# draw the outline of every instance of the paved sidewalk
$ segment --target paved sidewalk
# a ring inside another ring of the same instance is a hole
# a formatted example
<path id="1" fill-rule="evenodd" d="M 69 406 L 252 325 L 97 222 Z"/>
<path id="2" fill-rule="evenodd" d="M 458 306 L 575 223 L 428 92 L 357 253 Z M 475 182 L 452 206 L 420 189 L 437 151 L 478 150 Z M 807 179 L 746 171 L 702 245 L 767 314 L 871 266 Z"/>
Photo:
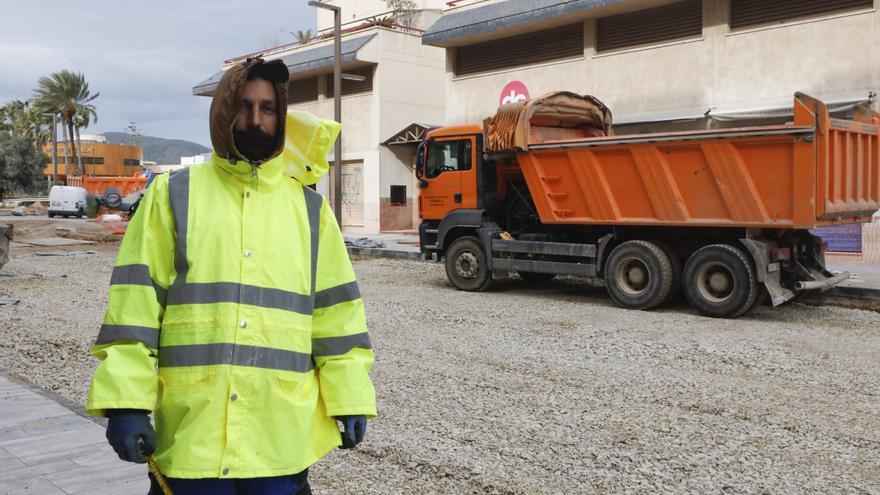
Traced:
<path id="1" fill-rule="evenodd" d="M 147 494 L 149 487 L 145 465 L 136 465 L 121 461 L 106 442 L 103 427 L 62 405 L 66 401 L 21 381 L 0 373 L 0 495 L 47 495 L 70 494 L 105 495 L 126 495 Z"/>

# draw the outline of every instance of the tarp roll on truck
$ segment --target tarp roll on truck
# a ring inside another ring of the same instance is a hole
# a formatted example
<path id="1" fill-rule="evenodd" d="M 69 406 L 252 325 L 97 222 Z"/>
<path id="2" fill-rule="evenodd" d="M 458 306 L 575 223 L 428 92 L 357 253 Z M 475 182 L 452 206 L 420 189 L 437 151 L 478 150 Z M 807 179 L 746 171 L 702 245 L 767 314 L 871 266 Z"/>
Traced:
<path id="1" fill-rule="evenodd" d="M 880 115 L 866 106 L 857 108 L 853 120 L 831 118 L 824 103 L 801 93 L 795 94 L 793 124 L 696 131 L 614 136 L 610 111 L 596 98 L 558 91 L 520 104 L 501 106 L 496 115 L 479 124 L 434 128 L 420 146 L 417 159 L 421 249 L 426 259 L 445 260 L 447 277 L 458 290 L 486 291 L 495 279 L 517 271 L 525 281 L 547 280 L 559 274 L 601 277 L 614 301 L 625 308 L 649 309 L 668 303 L 683 292 L 692 306 L 706 316 L 737 317 L 751 310 L 766 294 L 776 307 L 806 290 L 824 290 L 849 277 L 848 273 L 831 274 L 824 264 L 824 245 L 808 228 L 870 221 L 872 213 L 880 207 Z"/>

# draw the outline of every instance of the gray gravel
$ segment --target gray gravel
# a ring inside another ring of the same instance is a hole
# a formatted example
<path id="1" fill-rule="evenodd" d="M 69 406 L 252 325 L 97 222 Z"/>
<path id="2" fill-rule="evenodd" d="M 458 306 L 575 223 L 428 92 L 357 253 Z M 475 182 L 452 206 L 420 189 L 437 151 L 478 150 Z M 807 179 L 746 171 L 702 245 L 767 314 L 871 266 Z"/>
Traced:
<path id="1" fill-rule="evenodd" d="M 701 317 L 684 305 L 652 312 L 625 311 L 614 306 L 602 290 L 573 279 L 530 285 L 518 280 L 505 281 L 493 293 L 457 293 L 447 282 L 441 265 L 390 259 L 365 259 L 355 261 L 378 359 L 373 374 L 379 397 L 380 417 L 370 423 L 366 442 L 356 452 L 335 452 L 312 469 L 312 481 L 319 493 L 419 494 L 634 493 L 880 493 L 880 314 L 868 311 L 795 305 L 775 309 L 761 308 L 739 320 L 717 320 Z M 94 363 L 87 353 L 102 316 L 115 246 L 99 245 L 97 254 L 66 257 L 37 257 L 19 250 L 0 275 L 0 296 L 16 296 L 23 301 L 18 306 L 0 306 L 0 366 L 81 403 Z"/>

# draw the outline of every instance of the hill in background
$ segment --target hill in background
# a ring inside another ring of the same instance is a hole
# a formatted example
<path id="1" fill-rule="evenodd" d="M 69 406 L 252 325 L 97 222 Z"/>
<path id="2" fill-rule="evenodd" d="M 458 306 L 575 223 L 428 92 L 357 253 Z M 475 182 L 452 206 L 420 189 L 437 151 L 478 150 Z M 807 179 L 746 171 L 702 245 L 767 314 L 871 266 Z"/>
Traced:
<path id="1" fill-rule="evenodd" d="M 184 140 L 170 139 L 146 136 L 139 136 L 140 145 L 143 149 L 144 157 L 144 161 L 153 161 L 160 165 L 180 163 L 181 156 L 191 156 L 209 152 L 211 149 L 196 143 Z M 121 132 L 106 132 L 102 134 L 107 138 L 108 143 L 115 144 L 129 144 L 129 136 Z"/>

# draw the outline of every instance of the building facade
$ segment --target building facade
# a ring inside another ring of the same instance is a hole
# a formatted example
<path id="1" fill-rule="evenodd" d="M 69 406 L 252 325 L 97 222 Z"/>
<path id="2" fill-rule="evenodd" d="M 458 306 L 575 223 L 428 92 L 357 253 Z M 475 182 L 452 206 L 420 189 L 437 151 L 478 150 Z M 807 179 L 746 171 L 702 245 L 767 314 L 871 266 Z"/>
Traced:
<path id="1" fill-rule="evenodd" d="M 389 146 L 384 144 L 388 139 L 420 122 L 442 125 L 445 115 L 445 50 L 421 44 L 421 32 L 438 17 L 445 2 L 438 0 L 423 0 L 409 19 L 394 19 L 383 1 L 351 1 L 343 1 L 342 70 L 362 80 L 343 80 L 341 87 L 342 113 L 342 227 L 346 233 L 371 233 L 412 230 L 418 226 L 417 190 L 414 172 L 415 143 Z M 308 43 L 286 46 L 260 53 L 267 60 L 282 59 L 290 71 L 289 109 L 307 111 L 323 118 L 333 118 L 333 17 L 318 10 L 318 39 Z M 223 71 L 192 88 L 195 95 L 211 96 Z M 319 183 L 317 189 L 332 201 L 333 179 L 328 176 Z M 227 67 L 244 59 L 238 57 L 227 62 Z"/>
<path id="2" fill-rule="evenodd" d="M 499 105 L 561 89 L 596 96 L 612 110 L 616 134 L 783 123 L 790 120 L 794 92 L 801 91 L 826 101 L 837 115 L 845 116 L 857 103 L 874 102 L 880 79 L 880 0 L 503 0 L 465 1 L 421 0 L 405 19 L 393 17 L 382 0 L 331 0 L 343 9 L 343 72 L 363 77 L 363 81 L 342 81 L 343 229 L 351 234 L 416 229 L 418 188 L 413 173 L 415 144 L 432 126 L 479 122 L 494 114 Z M 266 59 L 282 58 L 290 70 L 290 108 L 333 118 L 332 55 L 332 13 L 318 9 L 318 39 L 306 44 L 281 47 L 262 53 Z M 192 88 L 195 95 L 210 96 L 223 71 Z M 333 186 L 325 178 L 317 189 L 329 196 Z M 244 58 L 227 60 L 227 66 Z"/>
<path id="3" fill-rule="evenodd" d="M 104 136 L 83 134 L 80 138 L 81 145 L 79 150 L 83 167 L 86 175 L 99 176 L 131 176 L 141 171 L 141 166 L 143 162 L 143 152 L 142 147 L 117 144 L 109 144 Z M 64 180 L 68 176 L 76 175 L 76 166 L 72 148 L 67 141 L 59 141 L 57 145 L 57 175 L 52 163 L 53 144 L 49 143 L 43 146 L 43 152 L 49 159 L 43 170 L 44 175 L 48 177 L 55 175 L 60 180 Z M 67 157 L 65 166 L 65 154 Z"/>
<path id="4" fill-rule="evenodd" d="M 550 91 L 565 90 L 594 95 L 611 108 L 618 133 L 748 125 L 790 119 L 794 92 L 799 91 L 821 98 L 843 113 L 855 103 L 871 100 L 880 85 L 880 0 L 689 0 L 681 1 L 631 0 L 523 1 L 478 2 L 447 11 L 423 36 L 424 43 L 447 49 L 447 123 L 477 122 L 494 113 L 502 98 L 525 93 L 534 97 Z"/>

